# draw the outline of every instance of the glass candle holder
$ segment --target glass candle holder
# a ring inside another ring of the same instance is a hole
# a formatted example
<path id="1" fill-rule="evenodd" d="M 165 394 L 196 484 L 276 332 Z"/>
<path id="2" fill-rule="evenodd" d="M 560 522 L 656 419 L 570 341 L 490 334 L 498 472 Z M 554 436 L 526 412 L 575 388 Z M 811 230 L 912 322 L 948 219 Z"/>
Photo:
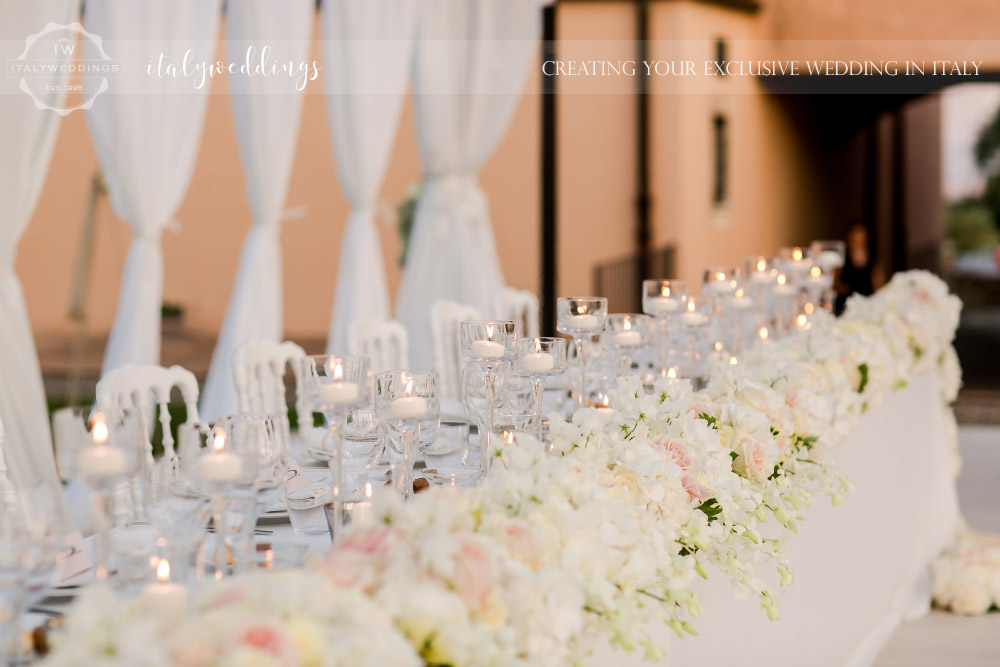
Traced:
<path id="1" fill-rule="evenodd" d="M 514 359 L 517 353 L 517 334 L 519 327 L 518 323 L 513 321 L 468 321 L 460 323 L 462 360 L 474 364 L 482 370 L 485 393 L 485 408 L 483 416 L 484 433 L 480 434 L 482 453 L 481 461 L 484 475 L 489 473 L 493 458 L 489 453 L 496 399 L 494 379 L 501 364 Z"/>
<path id="2" fill-rule="evenodd" d="M 832 273 L 825 271 L 818 265 L 811 265 L 803 281 L 803 288 L 809 296 L 810 303 L 819 304 L 828 290 L 832 289 L 833 283 L 833 277 Z"/>
<path id="3" fill-rule="evenodd" d="M 670 365 L 669 361 L 671 349 L 670 340 L 672 322 L 684 309 L 688 291 L 686 281 L 672 280 L 651 279 L 643 281 L 643 289 L 642 300 L 644 313 L 656 318 L 659 330 L 658 335 L 658 352 L 659 362 L 656 371 L 661 377 L 665 377 Z"/>
<path id="4" fill-rule="evenodd" d="M 88 438 L 78 449 L 75 457 L 76 471 L 87 488 L 92 492 L 94 519 L 97 526 L 94 558 L 96 578 L 100 581 L 107 580 L 110 570 L 110 549 L 109 532 L 113 528 L 112 513 L 112 497 L 116 488 L 129 487 L 129 481 L 141 474 L 144 464 L 146 442 L 141 414 L 136 410 L 121 409 L 112 414 L 95 413 L 90 420 Z"/>
<path id="5" fill-rule="evenodd" d="M 845 260 L 846 245 L 844 241 L 838 240 L 818 240 L 811 243 L 809 251 L 809 256 L 813 263 L 832 276 L 835 271 L 843 267 Z"/>
<path id="6" fill-rule="evenodd" d="M 570 336 L 574 341 L 579 369 L 579 383 L 575 393 L 575 401 L 578 409 L 582 409 L 587 395 L 586 382 L 586 361 L 584 351 L 584 344 L 587 339 L 604 331 L 607 313 L 607 299 L 603 297 L 558 297 L 557 302 L 557 332 Z"/>
<path id="7" fill-rule="evenodd" d="M 803 278 L 808 270 L 810 263 L 806 252 L 800 247 L 784 247 L 779 250 L 779 269 L 797 282 Z"/>
<path id="8" fill-rule="evenodd" d="M 697 384 L 706 374 L 704 365 L 707 347 L 716 341 L 712 336 L 712 324 L 714 308 L 713 299 L 705 295 L 689 295 L 683 312 L 680 317 L 686 334 L 685 370 L 684 375 L 692 379 Z"/>
<path id="9" fill-rule="evenodd" d="M 371 400 L 371 380 L 370 363 L 367 357 L 324 355 L 315 355 L 303 358 L 300 363 L 305 404 L 313 412 L 322 414 L 331 430 L 337 431 L 341 421 L 353 410 L 369 405 Z"/>
<path id="10" fill-rule="evenodd" d="M 565 372 L 566 364 L 566 340 L 561 338 L 547 337 L 536 337 L 518 340 L 518 354 L 515 365 L 516 372 L 531 379 L 533 387 L 535 412 L 537 416 L 535 424 L 535 435 L 540 441 L 542 436 L 544 380 L 550 376 L 559 375 Z"/>
<path id="11" fill-rule="evenodd" d="M 732 294 L 739 287 L 740 281 L 740 276 L 739 269 L 735 267 L 717 266 L 703 269 L 702 276 L 702 290 L 704 294 L 715 297 L 719 297 Z"/>
<path id="12" fill-rule="evenodd" d="M 775 283 L 771 286 L 773 323 L 777 333 L 782 334 L 787 331 L 788 324 L 794 317 L 797 305 L 799 290 L 792 278 L 780 270 L 776 277 Z"/>
<path id="13" fill-rule="evenodd" d="M 213 568 L 217 576 L 232 572 L 227 551 L 227 538 L 230 538 L 231 497 L 241 490 L 245 497 L 248 490 L 254 493 L 253 502 L 245 505 L 252 511 L 256 508 L 256 484 L 260 452 L 264 446 L 261 441 L 266 437 L 261 422 L 239 416 L 223 417 L 211 431 L 197 433 L 193 442 L 187 445 L 195 449 L 190 471 L 195 485 L 202 493 L 210 498 L 215 541 L 210 553 Z M 234 547 L 232 562 L 236 560 Z"/>
<path id="14" fill-rule="evenodd" d="M 617 313 L 608 315 L 607 324 L 607 330 L 605 336 L 612 345 L 618 350 L 620 358 L 619 375 L 628 375 L 631 371 L 633 357 L 638 350 L 647 346 L 653 329 L 653 320 L 650 316 L 642 314 L 625 314 Z"/>
<path id="15" fill-rule="evenodd" d="M 405 500 L 413 495 L 413 469 L 418 441 L 433 442 L 440 424 L 439 375 L 432 371 L 390 371 L 378 375 L 375 380 L 375 392 L 376 410 L 380 420 L 385 425 L 389 439 L 399 440 L 402 457 L 401 465 L 393 467 L 393 484 Z M 334 530 L 335 540 L 338 533 Z"/>
<path id="16" fill-rule="evenodd" d="M 751 256 L 745 258 L 743 270 L 744 279 L 743 286 L 752 294 L 766 294 L 767 289 L 774 284 L 777 274 L 776 263 L 774 259 L 763 256 Z"/>

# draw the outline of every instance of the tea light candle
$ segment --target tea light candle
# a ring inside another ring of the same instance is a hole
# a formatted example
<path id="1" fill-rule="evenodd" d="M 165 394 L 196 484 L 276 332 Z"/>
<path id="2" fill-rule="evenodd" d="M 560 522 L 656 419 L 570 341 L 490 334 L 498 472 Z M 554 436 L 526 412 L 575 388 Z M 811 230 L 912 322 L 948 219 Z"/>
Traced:
<path id="1" fill-rule="evenodd" d="M 832 270 L 843 266 L 844 260 L 843 256 L 838 252 L 831 250 L 824 250 L 819 253 L 816 262 L 826 271 Z"/>
<path id="2" fill-rule="evenodd" d="M 428 411 L 428 405 L 425 398 L 418 396 L 405 396 L 393 400 L 390 404 L 390 413 L 393 418 L 398 419 L 418 419 L 423 417 Z"/>
<path id="3" fill-rule="evenodd" d="M 473 356 L 480 359 L 497 359 L 503 357 L 505 352 L 505 348 L 503 344 L 490 340 L 476 340 L 471 343 L 470 347 L 470 351 Z"/>
<path id="4" fill-rule="evenodd" d="M 575 315 L 570 318 L 570 328 L 580 330 L 591 330 L 596 329 L 599 325 L 599 321 L 596 316 L 588 314 L 581 314 L 579 315 Z"/>
<path id="5" fill-rule="evenodd" d="M 184 617 L 188 609 L 188 591 L 184 586 L 170 581 L 170 569 L 169 562 L 165 559 L 161 559 L 157 566 L 157 583 L 147 586 L 142 592 L 140 600 L 141 606 L 146 613 L 160 617 L 168 624 L 175 623 Z"/>
<path id="6" fill-rule="evenodd" d="M 772 282 L 773 278 L 770 273 L 771 272 L 758 270 L 753 272 L 750 277 L 750 281 L 755 284 L 761 285 L 766 284 Z"/>
<path id="7" fill-rule="evenodd" d="M 319 390 L 320 400 L 326 404 L 350 404 L 356 402 L 359 396 L 360 392 L 358 385 L 352 382 L 333 382 L 320 385 Z"/>
<path id="8" fill-rule="evenodd" d="M 522 368 L 529 373 L 542 373 L 550 371 L 555 367 L 555 360 L 553 355 L 545 352 L 535 352 L 522 355 L 521 362 Z"/>
<path id="9" fill-rule="evenodd" d="M 613 418 L 614 414 L 614 410 L 609 407 L 597 407 L 596 411 L 606 422 L 610 422 Z"/>
<path id="10" fill-rule="evenodd" d="M 614 339 L 615 343 L 620 346 L 635 346 L 641 344 L 641 335 L 639 332 L 632 330 L 625 330 L 615 334 Z"/>
<path id="11" fill-rule="evenodd" d="M 681 320 L 685 325 L 692 326 L 699 326 L 707 323 L 707 316 L 701 313 L 691 311 L 687 311 L 681 315 Z"/>
<path id="12" fill-rule="evenodd" d="M 777 277 L 776 283 L 773 288 L 774 293 L 779 296 L 793 296 L 797 293 L 795 287 L 788 283 L 787 277 L 783 274 L 779 274 Z"/>
<path id="13" fill-rule="evenodd" d="M 730 300 L 730 303 L 733 308 L 737 310 L 744 310 L 752 308 L 753 304 L 749 298 L 743 296 L 739 296 Z"/>
<path id="14" fill-rule="evenodd" d="M 86 478 L 107 478 L 123 475 L 128 468 L 126 453 L 117 447 L 101 444 L 96 444 L 92 447 L 88 447 L 79 451 L 77 457 L 77 471 Z"/>
<path id="15" fill-rule="evenodd" d="M 680 301 L 666 297 L 651 297 L 647 299 L 647 309 L 650 314 L 665 314 L 678 311 L 680 307 Z"/>
<path id="16" fill-rule="evenodd" d="M 224 451 L 225 443 L 225 435 L 221 432 L 217 432 L 213 444 L 213 452 L 202 454 L 198 461 L 198 469 L 200 477 L 207 482 L 232 482 L 238 480 L 243 471 L 243 462 L 237 455 Z"/>

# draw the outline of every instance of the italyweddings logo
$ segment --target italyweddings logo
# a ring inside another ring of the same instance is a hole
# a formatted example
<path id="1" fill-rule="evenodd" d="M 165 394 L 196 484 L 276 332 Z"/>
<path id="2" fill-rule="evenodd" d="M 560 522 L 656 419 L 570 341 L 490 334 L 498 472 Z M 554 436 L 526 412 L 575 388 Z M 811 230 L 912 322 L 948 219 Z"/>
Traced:
<path id="1" fill-rule="evenodd" d="M 165 52 L 161 52 L 147 63 L 147 73 L 160 79 L 171 78 L 186 78 L 191 80 L 195 89 L 202 89 L 212 77 L 224 75 L 240 75 L 253 78 L 258 76 L 263 78 L 283 76 L 293 80 L 296 91 L 303 91 L 309 82 L 317 80 L 321 66 L 315 61 L 299 61 L 280 59 L 273 56 L 271 47 L 266 45 L 259 49 L 254 45 L 249 45 L 246 50 L 242 62 L 217 60 L 213 62 L 198 60 L 195 49 L 187 49 L 180 59 L 175 58 Z"/>
<path id="2" fill-rule="evenodd" d="M 24 50 L 17 58 L 7 62 L 7 76 L 20 79 L 20 89 L 30 95 L 39 109 L 51 109 L 64 116 L 77 109 L 89 109 L 97 97 L 108 88 L 108 79 L 123 76 L 122 61 L 111 59 L 105 51 L 101 38 L 85 30 L 79 23 L 65 24 L 49 23 L 43 30 L 26 38 Z M 89 44 L 92 57 L 76 57 Z M 95 86 L 84 86 L 84 78 L 97 81 Z M 74 92 L 83 93 L 81 98 L 69 97 Z M 72 98 L 76 104 L 68 104 Z"/>

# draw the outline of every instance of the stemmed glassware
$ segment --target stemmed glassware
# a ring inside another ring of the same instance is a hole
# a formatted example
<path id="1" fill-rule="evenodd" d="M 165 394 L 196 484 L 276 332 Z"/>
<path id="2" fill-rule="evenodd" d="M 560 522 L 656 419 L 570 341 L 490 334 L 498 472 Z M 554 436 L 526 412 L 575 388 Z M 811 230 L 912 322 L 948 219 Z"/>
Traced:
<path id="1" fill-rule="evenodd" d="M 338 450 L 344 423 L 352 410 L 370 405 L 371 397 L 371 382 L 370 363 L 367 357 L 324 355 L 306 356 L 301 361 L 303 388 L 306 406 L 313 412 L 322 414 L 333 434 L 331 451 L 309 453 L 320 458 L 331 459 Z"/>
<path id="2" fill-rule="evenodd" d="M 96 525 L 95 550 L 95 574 L 98 581 L 107 580 L 109 573 L 110 543 L 108 534 L 113 526 L 111 506 L 113 493 L 143 471 L 145 434 L 142 429 L 143 421 L 137 411 L 122 409 L 111 415 L 96 412 L 91 420 L 88 440 L 76 451 L 76 471 L 92 494 L 94 515 Z"/>
<path id="3" fill-rule="evenodd" d="M 249 504 L 256 508 L 256 483 L 258 472 L 259 454 L 263 447 L 262 440 L 266 436 L 259 421 L 231 417 L 222 419 L 211 431 L 201 432 L 192 446 L 189 472 L 198 488 L 211 499 L 215 543 L 211 553 L 214 570 L 217 577 L 229 571 L 226 540 L 230 533 L 229 519 L 230 507 L 236 496 L 245 495 L 248 488 L 253 494 Z"/>
<path id="4" fill-rule="evenodd" d="M 516 372 L 531 379 L 534 396 L 534 406 L 537 417 L 535 423 L 535 434 L 538 439 L 542 439 L 543 401 L 545 379 L 550 376 L 559 375 L 565 372 L 566 364 L 566 340 L 561 338 L 545 337 L 537 337 L 518 340 L 518 353 L 515 365 Z"/>
<path id="5" fill-rule="evenodd" d="M 687 298 L 687 285 L 685 281 L 677 280 L 668 280 L 652 279 L 643 281 L 643 289 L 642 302 L 644 313 L 656 318 L 659 324 L 660 335 L 659 364 L 658 373 L 665 378 L 669 367 L 671 323 L 674 317 L 682 312 Z"/>
<path id="6" fill-rule="evenodd" d="M 579 371 L 579 384 L 575 393 L 577 409 L 584 408 L 587 393 L 586 370 L 586 361 L 584 351 L 584 343 L 588 338 L 602 333 L 605 327 L 607 314 L 607 299 L 603 297 L 558 297 L 557 302 L 557 332 L 570 336 L 574 341 Z"/>
<path id="7" fill-rule="evenodd" d="M 619 375 L 628 375 L 631 371 L 631 366 L 635 352 L 646 345 L 652 328 L 652 317 L 642 314 L 625 314 L 618 313 L 608 315 L 607 324 L 607 337 L 620 354 Z"/>
<path id="8" fill-rule="evenodd" d="M 484 433 L 480 433 L 482 456 L 481 461 L 484 475 L 490 472 L 493 460 L 490 445 L 495 407 L 494 377 L 502 364 L 513 359 L 517 352 L 517 341 L 518 323 L 513 321 L 461 321 L 461 351 L 463 361 L 477 365 L 482 369 L 485 390 Z"/>
<path id="9" fill-rule="evenodd" d="M 402 455 L 402 466 L 393 466 L 393 481 L 405 499 L 413 494 L 413 468 L 418 442 L 430 444 L 436 436 L 440 422 L 439 375 L 434 371 L 390 371 L 378 375 L 375 380 L 375 397 L 377 414 L 386 428 L 389 441 L 399 441 Z"/>
<path id="10" fill-rule="evenodd" d="M 687 368 L 684 374 L 695 382 L 696 386 L 703 380 L 706 373 L 704 368 L 705 354 L 705 345 L 713 341 L 710 330 L 712 322 L 713 300 L 703 295 L 689 295 L 686 301 L 684 311 L 680 317 L 687 335 Z"/>

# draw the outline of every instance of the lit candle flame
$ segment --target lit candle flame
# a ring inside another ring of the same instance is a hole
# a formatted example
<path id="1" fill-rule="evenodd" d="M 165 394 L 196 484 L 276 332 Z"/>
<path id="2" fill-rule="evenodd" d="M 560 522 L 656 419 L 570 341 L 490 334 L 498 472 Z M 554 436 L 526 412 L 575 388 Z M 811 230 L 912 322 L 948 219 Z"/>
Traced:
<path id="1" fill-rule="evenodd" d="M 662 286 L 661 291 L 661 296 L 665 298 L 669 297 L 670 295 L 670 288 L 667 286 Z"/>
<path id="2" fill-rule="evenodd" d="M 797 262 L 802 261 L 803 254 L 801 248 L 795 247 L 792 252 L 792 259 Z"/>
<path id="3" fill-rule="evenodd" d="M 822 272 L 820 267 L 818 266 L 813 266 L 810 270 L 810 274 L 813 278 L 817 278 L 821 277 Z"/>
<path id="4" fill-rule="evenodd" d="M 688 304 L 688 310 L 693 313 L 696 307 L 695 301 L 691 299 L 689 299 Z"/>
<path id="5" fill-rule="evenodd" d="M 605 395 L 603 399 L 603 407 L 607 408 L 609 405 L 609 396 Z"/>
<path id="6" fill-rule="evenodd" d="M 371 482 L 366 482 L 365 487 L 365 496 L 370 499 L 373 495 L 373 488 Z"/>
<path id="7" fill-rule="evenodd" d="M 586 314 L 587 310 L 587 306 L 582 304 L 576 306 L 577 312 L 580 315 Z"/>
<path id="8" fill-rule="evenodd" d="M 729 362 L 730 365 L 737 365 L 738 363 L 737 357 L 733 356 L 731 356 Z"/>
<path id="9" fill-rule="evenodd" d="M 503 433 L 503 441 L 505 445 L 512 445 L 514 441 L 514 432 L 505 430 Z"/>
<path id="10" fill-rule="evenodd" d="M 785 285 L 787 282 L 787 277 L 783 274 L 779 274 L 777 277 L 777 283 L 780 285 Z"/>
<path id="11" fill-rule="evenodd" d="M 623 323 L 623 330 L 626 331 L 630 331 L 631 329 L 631 322 L 629 319 L 625 319 Z"/>
<path id="12" fill-rule="evenodd" d="M 333 379 L 337 381 L 342 380 L 343 376 L 343 369 L 342 364 L 338 363 L 334 366 L 333 373 Z"/>
<path id="13" fill-rule="evenodd" d="M 404 392 L 407 396 L 411 395 L 413 387 L 413 381 L 411 378 L 407 383 Z"/>
<path id="14" fill-rule="evenodd" d="M 536 353 L 540 353 L 542 345 L 540 340 L 536 338 L 534 342 L 535 348 Z"/>
<path id="15" fill-rule="evenodd" d="M 167 559 L 161 559 L 156 568 L 156 572 L 157 580 L 161 583 L 166 583 L 170 578 L 170 566 Z"/>
<path id="16" fill-rule="evenodd" d="M 671 379 L 675 379 L 677 378 L 677 374 L 675 368 L 670 368 L 667 373 L 667 377 Z"/>
<path id="17" fill-rule="evenodd" d="M 799 327 L 804 327 L 807 323 L 807 316 L 804 314 L 799 314 L 796 319 L 796 322 Z"/>
<path id="18" fill-rule="evenodd" d="M 764 272 L 766 268 L 766 261 L 762 258 L 758 260 L 757 265 L 757 271 L 762 272 Z"/>
<path id="19" fill-rule="evenodd" d="M 725 273 L 719 271 L 716 275 L 716 280 L 720 282 L 724 282 L 726 279 Z"/>
<path id="20" fill-rule="evenodd" d="M 736 298 L 743 298 L 744 294 L 744 289 L 740 288 L 736 290 L 735 295 Z"/>
<path id="21" fill-rule="evenodd" d="M 811 302 L 805 304 L 803 309 L 806 314 L 809 315 L 813 313 L 814 311 L 814 306 Z"/>
<path id="22" fill-rule="evenodd" d="M 759 330 L 759 336 L 761 340 L 767 340 L 769 334 L 768 331 L 767 327 L 761 327 Z"/>
<path id="23" fill-rule="evenodd" d="M 92 423 L 92 436 L 94 444 L 103 444 L 107 442 L 109 435 L 109 431 L 103 413 L 96 413 L 93 418 Z"/>
<path id="24" fill-rule="evenodd" d="M 492 325 L 487 325 L 486 330 L 487 336 L 487 340 L 492 341 L 494 334 L 494 326 Z"/>
<path id="25" fill-rule="evenodd" d="M 224 449 L 225 445 L 225 432 L 221 429 L 216 429 L 214 434 L 213 445 L 213 449 L 218 452 Z"/>
<path id="26" fill-rule="evenodd" d="M 723 343 L 721 342 L 716 342 L 714 346 L 715 350 L 720 352 L 723 348 Z"/>

